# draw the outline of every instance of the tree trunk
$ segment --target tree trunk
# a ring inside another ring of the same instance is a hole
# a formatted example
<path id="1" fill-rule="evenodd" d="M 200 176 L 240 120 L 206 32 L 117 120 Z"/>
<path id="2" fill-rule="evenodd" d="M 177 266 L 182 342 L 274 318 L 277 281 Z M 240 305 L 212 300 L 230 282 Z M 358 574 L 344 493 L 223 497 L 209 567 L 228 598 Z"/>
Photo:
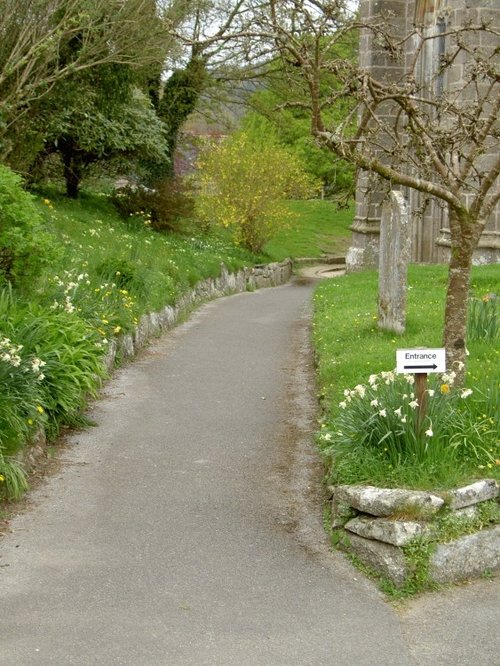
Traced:
<path id="1" fill-rule="evenodd" d="M 467 317 L 468 303 L 473 252 L 477 243 L 475 237 L 475 225 L 468 220 L 459 220 L 457 214 L 450 209 L 449 213 L 450 227 L 452 233 L 451 258 L 449 263 L 448 282 L 446 297 L 444 333 L 444 345 L 446 349 L 447 367 L 448 372 L 454 371 L 456 375 L 455 384 L 462 386 L 465 378 Z"/>
<path id="2" fill-rule="evenodd" d="M 79 188 L 82 170 L 80 161 L 76 156 L 74 151 L 70 148 L 67 150 L 62 151 L 62 154 L 64 166 L 64 176 L 66 184 L 66 193 L 69 198 L 76 199 L 78 198 Z"/>

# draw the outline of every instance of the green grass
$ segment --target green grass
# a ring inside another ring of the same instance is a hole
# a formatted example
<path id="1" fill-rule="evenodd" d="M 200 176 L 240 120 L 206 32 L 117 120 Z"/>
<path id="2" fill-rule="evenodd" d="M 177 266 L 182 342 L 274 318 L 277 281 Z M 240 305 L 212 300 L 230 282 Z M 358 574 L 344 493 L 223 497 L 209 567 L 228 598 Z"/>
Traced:
<path id="1" fill-rule="evenodd" d="M 328 280 L 320 284 L 315 293 L 314 340 L 318 364 L 319 389 L 324 411 L 324 420 L 319 441 L 325 451 L 331 481 L 337 483 L 374 483 L 378 485 L 407 485 L 413 487 L 447 487 L 480 476 L 496 476 L 500 469 L 494 462 L 500 458 L 500 452 L 496 430 L 498 426 L 498 375 L 500 346 L 499 339 L 468 341 L 469 352 L 466 383 L 474 392 L 468 400 L 455 399 L 454 416 L 443 410 L 443 419 L 436 413 L 415 436 L 411 427 L 403 427 L 392 411 L 402 403 L 396 401 L 390 408 L 385 393 L 379 397 L 379 406 L 364 411 L 349 403 L 345 409 L 345 390 L 367 383 L 369 376 L 396 368 L 396 348 L 441 347 L 442 343 L 447 266 L 410 266 L 406 333 L 399 336 L 379 330 L 377 326 L 377 274 L 369 271 Z M 500 266 L 484 266 L 473 268 L 472 289 L 477 296 L 499 292 Z M 414 438 L 414 453 L 407 454 L 411 449 L 404 437 Z M 387 407 L 387 417 L 377 414 L 380 407 Z M 435 433 L 427 438 L 422 432 L 429 428 Z M 416 413 L 408 409 L 408 425 Z M 378 430 L 381 419 L 384 427 Z"/>
<path id="2" fill-rule="evenodd" d="M 231 270 L 257 263 L 263 259 L 233 244 L 228 234 L 222 233 L 192 237 L 179 234 L 162 234 L 152 231 L 139 215 L 125 222 L 118 214 L 107 197 L 83 192 L 78 201 L 69 200 L 55 191 L 49 191 L 39 204 L 46 218 L 48 227 L 59 239 L 66 249 L 62 262 L 46 275 L 40 286 L 39 294 L 50 292 L 50 283 L 54 275 L 62 276 L 63 271 L 72 271 L 77 274 L 86 272 L 94 279 L 116 281 L 115 275 L 123 265 L 131 267 L 133 274 L 130 289 L 135 301 L 137 314 L 157 309 L 176 301 L 179 296 L 201 279 L 218 276 L 222 262 Z"/>
<path id="3" fill-rule="evenodd" d="M 288 202 L 289 209 L 296 214 L 296 221 L 290 228 L 280 231 L 275 238 L 268 242 L 264 248 L 265 253 L 275 261 L 279 261 L 289 257 L 295 258 L 302 257 L 319 257 L 324 254 L 344 256 L 350 244 L 351 234 L 349 228 L 353 221 L 354 209 L 352 205 L 348 208 L 338 210 L 336 204 L 327 200 L 310 200 L 306 201 L 292 201 Z"/>
<path id="4" fill-rule="evenodd" d="M 378 277 L 376 272 L 368 271 L 323 281 L 317 289 L 315 295 L 314 341 L 320 359 L 319 368 L 319 382 L 322 395 L 329 405 L 334 405 L 342 399 L 343 390 L 365 381 L 369 375 L 385 370 L 392 370 L 396 364 L 396 348 L 441 347 L 444 318 L 445 293 L 447 281 L 447 266 L 411 265 L 409 269 L 409 278 L 406 333 L 399 336 L 377 329 L 377 309 Z M 489 383 L 498 378 L 499 357 L 500 351 L 498 342 L 472 341 L 469 345 L 469 356 L 467 383 L 480 380 Z M 472 288 L 478 295 L 500 291 L 500 266 L 491 265 L 473 268 Z"/>

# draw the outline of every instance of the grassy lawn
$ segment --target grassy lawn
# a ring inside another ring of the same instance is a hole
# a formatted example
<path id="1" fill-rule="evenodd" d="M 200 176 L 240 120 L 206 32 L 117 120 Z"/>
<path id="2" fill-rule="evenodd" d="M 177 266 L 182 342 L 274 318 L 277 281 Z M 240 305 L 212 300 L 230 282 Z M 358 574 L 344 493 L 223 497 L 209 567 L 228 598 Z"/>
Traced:
<path id="1" fill-rule="evenodd" d="M 276 261 L 280 261 L 288 257 L 296 258 L 301 257 L 319 257 L 323 254 L 344 256 L 350 244 L 351 234 L 349 227 L 352 223 L 354 212 L 354 206 L 344 209 L 338 210 L 335 203 L 325 200 L 310 200 L 306 201 L 292 201 L 288 202 L 289 209 L 297 215 L 295 225 L 283 230 L 279 234 L 265 245 L 264 252 Z"/>
<path id="2" fill-rule="evenodd" d="M 79 200 L 74 201 L 53 190 L 40 200 L 39 207 L 45 216 L 47 227 L 58 239 L 65 248 L 59 265 L 53 267 L 53 271 L 45 275 L 38 291 L 42 298 L 44 293 L 50 292 L 54 274 L 75 273 L 88 273 L 92 279 L 115 282 L 116 273 L 123 273 L 123 267 L 130 273 L 127 277 L 136 302 L 137 313 L 155 310 L 172 303 L 185 291 L 201 279 L 218 276 L 222 261 L 231 271 L 258 262 L 263 258 L 234 245 L 226 232 L 192 236 L 173 233 L 163 234 L 152 231 L 148 225 L 148 219 L 137 216 L 123 221 L 107 197 L 98 194 L 83 192 Z"/>
<path id="3" fill-rule="evenodd" d="M 376 272 L 368 271 L 323 281 L 317 289 L 315 295 L 314 341 L 320 356 L 319 377 L 321 393 L 335 412 L 335 404 L 340 401 L 344 389 L 364 381 L 370 374 L 395 368 L 396 348 L 431 347 L 441 347 L 444 318 L 444 303 L 447 278 L 447 267 L 443 265 L 412 265 L 409 269 L 409 280 L 406 334 L 399 336 L 379 330 L 377 326 L 377 303 L 378 277 Z M 494 343 L 476 341 L 469 343 L 468 383 L 481 380 L 488 383 L 498 378 L 500 346 L 498 340 Z M 500 266 L 485 266 L 473 268 L 473 290 L 480 296 L 489 292 L 500 293 Z"/>
<path id="4" fill-rule="evenodd" d="M 318 364 L 318 384 L 324 411 L 324 427 L 329 434 L 328 443 L 335 441 L 340 432 L 339 419 L 349 410 L 345 408 L 345 390 L 361 385 L 368 386 L 368 377 L 382 371 L 391 371 L 396 367 L 396 348 L 441 347 L 447 274 L 447 266 L 414 265 L 410 267 L 406 334 L 398 336 L 377 329 L 377 273 L 368 271 L 321 282 L 315 293 L 314 340 Z M 498 402 L 498 373 L 500 365 L 500 343 L 498 336 L 493 340 L 470 340 L 466 385 L 473 390 L 470 402 L 476 414 L 477 423 L 471 433 L 466 428 L 457 440 L 463 443 L 477 441 L 477 447 L 488 446 L 484 464 L 469 463 L 469 458 L 460 470 L 455 460 L 447 462 L 438 474 L 439 459 L 429 478 L 438 480 L 441 485 L 477 476 L 499 476 L 500 448 L 498 442 L 499 407 Z M 384 480 L 392 485 L 398 482 L 391 469 L 375 469 L 378 463 L 371 453 L 367 458 L 369 465 L 354 472 L 361 455 L 359 451 L 344 471 L 340 482 L 380 483 Z M 500 291 L 500 266 L 483 266 L 474 268 L 472 281 L 474 293 L 479 297 Z M 360 439 L 373 427 L 365 420 L 357 424 Z M 334 454 L 330 451 L 330 464 L 334 465 Z M 402 476 L 408 480 L 414 478 L 405 472 Z M 439 424 L 435 423 L 428 431 L 436 430 Z M 420 477 L 416 485 L 426 484 Z M 459 407 L 465 405 L 465 401 L 458 400 Z"/>

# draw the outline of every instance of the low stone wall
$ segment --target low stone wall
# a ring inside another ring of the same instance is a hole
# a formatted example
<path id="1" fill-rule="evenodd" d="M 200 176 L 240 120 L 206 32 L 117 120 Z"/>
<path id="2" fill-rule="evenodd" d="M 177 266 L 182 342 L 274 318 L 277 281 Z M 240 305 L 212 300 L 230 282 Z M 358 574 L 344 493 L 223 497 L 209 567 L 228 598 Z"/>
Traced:
<path id="1" fill-rule="evenodd" d="M 130 358 L 152 338 L 158 336 L 163 332 L 174 327 L 180 319 L 201 303 L 223 296 L 256 289 L 282 285 L 289 281 L 292 275 L 292 261 L 288 259 L 279 263 L 264 264 L 242 269 L 234 273 L 230 273 L 222 263 L 220 277 L 206 279 L 196 284 L 193 289 L 182 296 L 174 306 L 167 305 L 160 312 L 154 312 L 143 315 L 133 333 L 119 336 L 111 341 L 108 353 L 105 359 L 106 369 L 111 370 L 114 366 L 116 357 Z"/>
<path id="2" fill-rule="evenodd" d="M 469 534 L 445 543 L 441 543 L 438 526 L 440 517 L 446 514 L 459 519 L 463 525 L 477 516 L 480 505 L 486 501 L 499 500 L 500 486 L 495 480 L 488 479 L 442 494 L 396 489 L 385 489 L 369 486 L 337 486 L 332 488 L 332 528 L 336 530 L 340 547 L 355 555 L 363 564 L 400 587 L 412 576 L 412 566 L 405 553 L 405 548 L 421 536 L 432 546 L 429 550 L 428 573 L 429 580 L 436 583 L 449 583 L 480 576 L 488 571 L 493 572 L 500 569 L 500 526 Z"/>
<path id="3" fill-rule="evenodd" d="M 174 306 L 167 306 L 159 312 L 154 312 L 143 315 L 134 331 L 131 333 L 113 338 L 110 342 L 109 350 L 104 360 L 104 364 L 109 373 L 113 369 L 117 358 L 129 358 L 134 356 L 138 350 L 145 346 L 149 340 L 174 327 L 180 319 L 202 303 L 223 296 L 255 289 L 282 285 L 289 281 L 292 275 L 292 261 L 288 259 L 279 263 L 264 264 L 242 269 L 234 273 L 230 273 L 225 266 L 221 263 L 221 274 L 216 278 L 211 278 L 198 282 L 193 289 L 182 296 Z M 46 433 L 42 428 L 33 438 L 15 457 L 29 473 L 43 465 L 46 458 Z"/>

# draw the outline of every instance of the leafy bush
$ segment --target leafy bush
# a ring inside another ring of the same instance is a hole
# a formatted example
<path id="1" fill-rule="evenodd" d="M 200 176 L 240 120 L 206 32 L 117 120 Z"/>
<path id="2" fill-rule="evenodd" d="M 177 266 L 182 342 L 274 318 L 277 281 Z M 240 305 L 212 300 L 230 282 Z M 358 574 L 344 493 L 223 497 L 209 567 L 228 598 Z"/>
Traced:
<path id="1" fill-rule="evenodd" d="M 19 344 L 19 338 L 15 341 L 5 335 L 3 330 L 0 334 L 0 385 L 2 389 L 0 401 L 0 451 L 12 452 L 18 449 L 34 430 L 37 425 L 41 425 L 44 411 L 41 406 L 43 391 L 41 384 L 45 379 L 43 371 L 46 362 L 35 355 L 28 353 L 22 344 Z"/>
<path id="2" fill-rule="evenodd" d="M 202 219 L 233 230 L 235 241 L 253 252 L 260 252 L 267 241 L 275 235 L 277 231 L 293 219 L 291 212 L 282 204 L 286 198 L 306 198 L 314 193 L 313 181 L 304 171 L 297 157 L 280 145 L 272 136 L 251 134 L 240 132 L 221 142 L 211 144 L 203 151 L 199 162 L 201 191 L 197 203 L 197 212 Z"/>
<path id="3" fill-rule="evenodd" d="M 151 205 L 150 198 L 150 190 L 139 185 L 130 184 L 116 190 L 111 198 L 112 203 L 122 218 L 126 220 L 130 217 L 143 213 L 150 214 L 150 209 Z"/>
<path id="4" fill-rule="evenodd" d="M 124 331 L 131 330 L 138 320 L 135 294 L 144 295 L 145 283 L 137 266 L 127 260 L 110 257 L 98 265 L 92 281 L 88 273 L 72 270 L 50 277 L 45 292 L 46 301 L 52 311 L 69 313 L 81 319 L 101 337 L 101 344 L 106 344 L 107 339 Z"/>
<path id="5" fill-rule="evenodd" d="M 173 230 L 182 231 L 185 225 L 187 220 L 193 216 L 195 204 L 192 187 L 187 182 L 177 178 L 173 178 L 163 180 L 155 185 L 155 189 L 151 197 L 151 227 L 157 231 L 171 231 Z"/>
<path id="6" fill-rule="evenodd" d="M 500 464 L 494 411 L 487 411 L 489 396 L 477 395 L 470 389 L 454 389 L 453 384 L 454 372 L 435 379 L 423 396 L 426 406 L 419 404 L 412 375 L 396 375 L 392 372 L 383 372 L 369 377 L 369 382 L 344 391 L 344 399 L 340 404 L 340 413 L 322 429 L 319 440 L 324 453 L 330 464 L 330 480 L 335 483 L 364 483 L 400 485 L 419 487 L 447 487 L 463 477 L 498 473 Z"/>
<path id="7" fill-rule="evenodd" d="M 189 183 L 178 178 L 167 178 L 155 183 L 154 190 L 140 186 L 131 186 L 118 190 L 113 197 L 114 205 L 122 216 L 126 219 L 132 216 L 138 215 L 143 217 L 144 223 L 156 231 L 183 231 L 186 226 L 186 221 L 192 218 L 195 205 L 192 188 Z"/>
<path id="8" fill-rule="evenodd" d="M 41 218 L 34 204 L 33 197 L 22 189 L 21 178 L 7 167 L 0 164 L 0 282 L 10 282 L 17 285 L 31 285 L 34 278 L 38 276 L 44 267 L 50 264 L 55 259 L 57 252 L 55 241 L 42 227 Z"/>

